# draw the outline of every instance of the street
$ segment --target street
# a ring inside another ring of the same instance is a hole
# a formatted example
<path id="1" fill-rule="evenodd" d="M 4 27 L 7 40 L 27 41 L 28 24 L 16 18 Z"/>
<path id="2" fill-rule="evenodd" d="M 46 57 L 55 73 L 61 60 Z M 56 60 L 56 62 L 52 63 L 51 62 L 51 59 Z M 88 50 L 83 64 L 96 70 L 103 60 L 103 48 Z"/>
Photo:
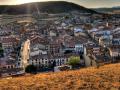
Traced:
<path id="1" fill-rule="evenodd" d="M 23 67 L 26 67 L 28 63 L 27 59 L 28 60 L 29 59 L 30 47 L 30 41 L 28 40 L 26 40 L 23 45 L 22 51 L 21 55 L 22 53 L 22 59 L 21 57 L 22 61 Z"/>

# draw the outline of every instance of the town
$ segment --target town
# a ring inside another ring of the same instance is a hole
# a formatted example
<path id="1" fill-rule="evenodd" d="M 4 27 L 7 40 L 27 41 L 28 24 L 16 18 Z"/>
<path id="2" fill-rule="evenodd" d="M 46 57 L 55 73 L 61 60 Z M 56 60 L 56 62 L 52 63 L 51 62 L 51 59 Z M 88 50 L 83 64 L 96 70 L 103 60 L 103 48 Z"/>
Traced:
<path id="1" fill-rule="evenodd" d="M 69 66 L 70 58 L 75 57 L 80 59 L 79 64 L 75 69 L 78 68 L 82 68 L 91 67 L 91 66 L 99 68 L 99 66 L 112 63 L 118 63 L 120 60 L 120 15 L 95 14 L 85 13 L 80 13 L 77 11 L 72 11 L 69 13 L 50 14 L 46 13 L 38 13 L 36 16 L 36 13 L 32 14 L 18 15 L 0 15 L 0 77 L 4 77 L 8 76 L 24 74 L 26 71 L 25 69 L 30 66 L 33 66 L 37 68 L 37 73 L 44 72 L 54 71 L 53 68 L 56 67 L 67 65 Z"/>

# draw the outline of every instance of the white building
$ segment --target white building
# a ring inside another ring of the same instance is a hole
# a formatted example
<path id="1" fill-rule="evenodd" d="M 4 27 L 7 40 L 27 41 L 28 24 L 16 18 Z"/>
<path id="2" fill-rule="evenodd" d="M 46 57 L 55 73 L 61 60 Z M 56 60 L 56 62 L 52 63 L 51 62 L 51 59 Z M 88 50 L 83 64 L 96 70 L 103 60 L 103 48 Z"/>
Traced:
<path id="1" fill-rule="evenodd" d="M 31 65 L 34 65 L 38 67 L 44 66 L 48 66 L 52 64 L 54 63 L 52 62 L 55 62 L 55 66 L 59 66 L 67 64 L 68 60 L 68 58 L 63 56 L 64 57 L 58 57 L 60 56 L 56 57 L 48 57 L 48 55 L 38 55 L 36 56 L 32 56 L 29 61 L 30 66 Z"/>
<path id="2" fill-rule="evenodd" d="M 75 52 L 83 54 L 84 52 L 84 45 L 82 44 L 76 44 L 75 47 Z"/>

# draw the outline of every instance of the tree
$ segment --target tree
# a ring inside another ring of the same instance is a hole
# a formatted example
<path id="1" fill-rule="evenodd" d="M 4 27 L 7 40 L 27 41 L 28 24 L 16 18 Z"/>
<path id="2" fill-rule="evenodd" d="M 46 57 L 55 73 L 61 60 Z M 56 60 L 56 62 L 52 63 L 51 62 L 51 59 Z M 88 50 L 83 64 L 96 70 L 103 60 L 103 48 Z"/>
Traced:
<path id="1" fill-rule="evenodd" d="M 0 46 L 0 56 L 3 57 L 4 55 L 4 51 Z"/>
<path id="2" fill-rule="evenodd" d="M 51 67 L 53 70 L 54 73 L 54 68 L 56 65 L 56 61 L 53 61 L 52 65 L 51 63 Z"/>
<path id="3" fill-rule="evenodd" d="M 28 73 L 36 73 L 37 71 L 37 67 L 33 65 L 29 65 L 25 68 L 25 72 Z"/>
<path id="4" fill-rule="evenodd" d="M 2 48 L 2 43 L 0 43 L 0 47 Z"/>
<path id="5" fill-rule="evenodd" d="M 80 57 L 76 56 L 72 56 L 67 60 L 69 60 L 68 62 L 69 66 L 70 64 L 73 68 L 79 65 L 80 63 Z"/>
<path id="6" fill-rule="evenodd" d="M 68 16 L 63 17 L 66 19 L 67 19 L 71 18 Z"/>

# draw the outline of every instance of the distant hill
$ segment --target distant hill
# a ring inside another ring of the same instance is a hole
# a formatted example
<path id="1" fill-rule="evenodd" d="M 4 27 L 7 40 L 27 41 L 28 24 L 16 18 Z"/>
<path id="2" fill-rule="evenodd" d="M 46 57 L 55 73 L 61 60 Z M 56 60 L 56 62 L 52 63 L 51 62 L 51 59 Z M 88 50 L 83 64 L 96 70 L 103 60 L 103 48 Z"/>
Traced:
<path id="1" fill-rule="evenodd" d="M 101 13 L 113 13 L 119 11 L 120 11 L 120 6 L 116 6 L 118 7 L 106 8 L 101 8 L 91 9 Z"/>
<path id="2" fill-rule="evenodd" d="M 0 79 L 0 90 L 120 90 L 120 64 L 113 64 L 109 65 L 102 66 L 99 68 L 90 68 L 78 70 L 71 71 L 67 71 L 56 73 L 45 73 L 34 75 L 26 76 L 22 76 L 17 78 L 9 79 Z"/>
<path id="3" fill-rule="evenodd" d="M 0 8 L 0 14 L 23 14 L 37 12 L 37 11 L 51 13 L 61 13 L 68 12 L 76 10 L 82 13 L 97 13 L 96 11 L 89 9 L 86 8 L 70 2 L 60 1 L 50 1 L 48 2 L 37 2 L 24 4 L 18 5 L 1 5 Z"/>

